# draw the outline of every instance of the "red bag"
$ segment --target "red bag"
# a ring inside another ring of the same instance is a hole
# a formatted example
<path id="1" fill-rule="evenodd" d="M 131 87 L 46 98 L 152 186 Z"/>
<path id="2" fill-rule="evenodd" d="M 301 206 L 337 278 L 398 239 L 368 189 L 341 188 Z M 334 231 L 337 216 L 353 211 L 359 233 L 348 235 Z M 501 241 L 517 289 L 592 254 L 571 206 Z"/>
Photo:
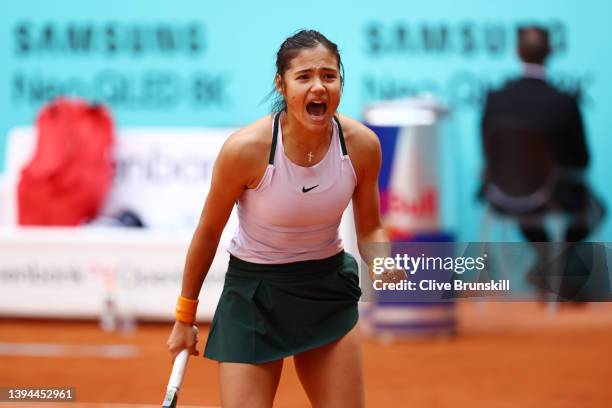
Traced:
<path id="1" fill-rule="evenodd" d="M 18 187 L 18 222 L 22 225 L 46 225 L 67 226 L 78 225 L 95 217 L 103 203 L 112 182 L 114 171 L 113 149 L 114 141 L 114 134 L 111 116 L 102 105 L 89 105 L 86 101 L 61 98 L 43 107 L 36 122 L 38 134 L 36 150 L 30 162 L 22 169 Z"/>

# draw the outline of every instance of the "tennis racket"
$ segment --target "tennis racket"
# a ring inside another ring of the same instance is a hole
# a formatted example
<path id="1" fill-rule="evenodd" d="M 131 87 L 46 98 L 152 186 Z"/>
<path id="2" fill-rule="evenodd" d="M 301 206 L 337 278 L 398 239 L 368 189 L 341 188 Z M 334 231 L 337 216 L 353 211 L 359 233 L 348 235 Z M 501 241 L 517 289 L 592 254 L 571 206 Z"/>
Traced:
<path id="1" fill-rule="evenodd" d="M 167 388 L 165 398 L 162 404 L 162 408 L 176 408 L 178 399 L 178 393 L 181 386 L 185 370 L 189 357 L 189 353 L 187 349 L 183 349 L 177 356 L 175 359 L 170 377 Z M 194 325 L 193 330 L 197 334 L 198 330 Z"/>

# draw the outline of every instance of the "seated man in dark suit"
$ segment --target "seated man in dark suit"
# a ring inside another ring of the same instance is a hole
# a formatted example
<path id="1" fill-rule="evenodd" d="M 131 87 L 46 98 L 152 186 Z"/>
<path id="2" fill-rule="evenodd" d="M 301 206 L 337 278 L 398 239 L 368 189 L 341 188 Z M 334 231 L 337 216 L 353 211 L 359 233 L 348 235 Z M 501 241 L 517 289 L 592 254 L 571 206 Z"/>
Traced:
<path id="1" fill-rule="evenodd" d="M 583 175 L 589 162 L 589 155 L 581 116 L 576 97 L 561 92 L 546 80 L 545 63 L 551 51 L 547 30 L 537 27 L 522 27 L 518 33 L 518 54 L 523 64 L 523 76 L 508 82 L 502 89 L 489 93 L 482 120 L 482 130 L 485 158 L 488 163 L 483 188 L 483 196 L 491 201 L 489 171 L 491 167 L 490 146 L 495 146 L 495 129 L 508 123 L 521 124 L 517 127 L 533 129 L 545 135 L 558 175 L 550 194 L 539 208 L 531 208 L 530 213 L 544 213 L 552 209 L 567 213 L 569 220 L 564 237 L 567 242 L 583 241 L 603 217 L 603 207 L 591 193 Z M 514 213 L 517 217 L 523 234 L 529 242 L 544 242 L 552 240 L 544 226 L 543 217 L 525 217 L 521 214 Z M 529 281 L 540 288 L 545 284 L 540 272 L 536 273 L 532 272 L 528 277 Z"/>

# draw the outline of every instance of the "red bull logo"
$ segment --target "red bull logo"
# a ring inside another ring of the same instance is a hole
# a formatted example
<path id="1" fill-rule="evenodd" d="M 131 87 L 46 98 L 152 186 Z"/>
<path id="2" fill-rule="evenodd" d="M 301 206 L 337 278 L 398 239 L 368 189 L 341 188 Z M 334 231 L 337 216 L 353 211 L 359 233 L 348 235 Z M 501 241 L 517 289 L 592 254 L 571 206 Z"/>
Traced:
<path id="1" fill-rule="evenodd" d="M 397 240 L 408 239 L 413 235 L 419 233 L 436 231 L 439 229 L 438 210 L 438 202 L 439 198 L 437 190 L 431 187 L 422 190 L 417 196 L 412 195 L 408 197 L 393 191 L 389 192 L 388 211 L 385 217 L 385 224 L 391 239 Z"/>
<path id="2" fill-rule="evenodd" d="M 429 188 L 422 191 L 421 194 L 412 200 L 408 197 L 404 197 L 392 191 L 391 190 L 390 197 L 389 213 L 407 216 L 430 217 L 437 217 L 438 211 L 438 194 L 436 190 L 432 188 Z"/>

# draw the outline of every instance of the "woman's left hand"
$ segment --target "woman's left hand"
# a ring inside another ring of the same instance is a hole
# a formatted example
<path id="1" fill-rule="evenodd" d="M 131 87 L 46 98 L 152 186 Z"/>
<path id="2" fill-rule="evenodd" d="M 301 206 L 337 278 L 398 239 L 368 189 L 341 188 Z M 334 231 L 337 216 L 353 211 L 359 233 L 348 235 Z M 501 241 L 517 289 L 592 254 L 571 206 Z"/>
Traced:
<path id="1" fill-rule="evenodd" d="M 404 280 L 408 279 L 406 272 L 402 269 L 398 268 L 394 268 L 392 269 L 388 269 L 384 271 L 379 275 L 379 279 L 381 279 L 383 283 L 399 283 Z"/>

